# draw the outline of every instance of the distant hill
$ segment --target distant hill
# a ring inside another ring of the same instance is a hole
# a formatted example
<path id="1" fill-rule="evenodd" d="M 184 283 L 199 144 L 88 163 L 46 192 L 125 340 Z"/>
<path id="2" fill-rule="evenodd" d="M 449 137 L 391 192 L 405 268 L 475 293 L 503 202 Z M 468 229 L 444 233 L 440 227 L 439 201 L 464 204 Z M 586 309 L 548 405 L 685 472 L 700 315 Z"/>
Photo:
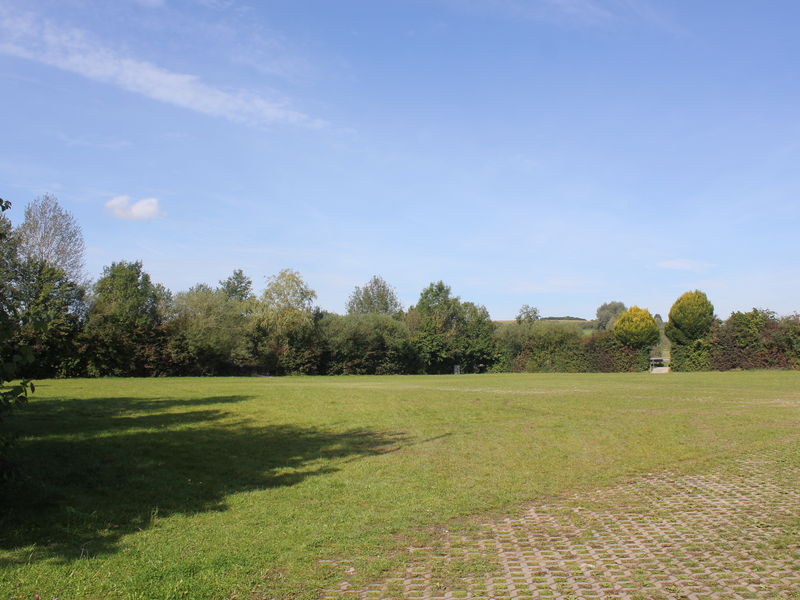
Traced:
<path id="1" fill-rule="evenodd" d="M 593 320 L 588 320 L 578 317 L 564 316 L 566 317 L 548 317 L 540 318 L 539 321 L 564 322 L 569 322 L 578 324 L 582 329 L 590 329 L 594 327 L 595 323 Z M 512 319 L 510 320 L 494 320 L 493 322 L 499 325 L 506 325 L 516 323 L 516 320 Z"/>
<path id="2" fill-rule="evenodd" d="M 539 320 L 558 321 L 587 321 L 586 319 L 578 317 L 566 316 L 561 317 L 544 317 Z"/>

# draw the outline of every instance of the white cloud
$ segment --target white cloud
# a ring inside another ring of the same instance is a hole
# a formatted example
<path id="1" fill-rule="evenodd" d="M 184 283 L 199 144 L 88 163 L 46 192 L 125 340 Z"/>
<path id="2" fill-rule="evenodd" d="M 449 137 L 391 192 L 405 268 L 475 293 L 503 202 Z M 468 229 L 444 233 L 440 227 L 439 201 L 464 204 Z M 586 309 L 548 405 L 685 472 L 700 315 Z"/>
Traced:
<path id="1" fill-rule="evenodd" d="M 137 220 L 146 222 L 167 215 L 162 211 L 157 198 L 149 198 L 140 200 L 131 204 L 129 196 L 117 196 L 105 204 L 106 209 L 112 217 L 127 220 Z"/>
<path id="2" fill-rule="evenodd" d="M 717 266 L 717 265 L 689 259 L 673 259 L 675 260 L 662 261 L 656 264 L 658 267 L 662 268 L 687 271 L 698 273 L 704 273 L 709 269 Z"/>
<path id="3" fill-rule="evenodd" d="M 226 91 L 204 83 L 195 75 L 173 72 L 148 62 L 122 56 L 91 39 L 85 31 L 73 28 L 60 28 L 49 21 L 38 18 L 34 13 L 12 14 L 11 10 L 0 7 L 0 53 L 31 60 L 59 68 L 157 100 L 202 113 L 252 125 L 279 123 L 317 127 L 325 123 L 288 108 L 284 104 L 245 90 Z"/>

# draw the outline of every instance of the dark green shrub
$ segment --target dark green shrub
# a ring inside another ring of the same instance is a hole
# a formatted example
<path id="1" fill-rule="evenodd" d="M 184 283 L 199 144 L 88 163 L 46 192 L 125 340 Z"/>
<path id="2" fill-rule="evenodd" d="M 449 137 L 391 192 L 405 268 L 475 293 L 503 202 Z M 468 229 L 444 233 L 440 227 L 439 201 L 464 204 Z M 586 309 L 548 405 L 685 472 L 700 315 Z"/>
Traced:
<path id="1" fill-rule="evenodd" d="M 343 316 L 335 315 L 328 315 L 319 322 L 320 336 L 324 350 L 321 360 L 321 372 L 328 374 L 409 374 L 419 372 L 421 366 L 419 357 L 414 346 L 411 342 L 407 325 L 386 314 L 369 313 Z"/>

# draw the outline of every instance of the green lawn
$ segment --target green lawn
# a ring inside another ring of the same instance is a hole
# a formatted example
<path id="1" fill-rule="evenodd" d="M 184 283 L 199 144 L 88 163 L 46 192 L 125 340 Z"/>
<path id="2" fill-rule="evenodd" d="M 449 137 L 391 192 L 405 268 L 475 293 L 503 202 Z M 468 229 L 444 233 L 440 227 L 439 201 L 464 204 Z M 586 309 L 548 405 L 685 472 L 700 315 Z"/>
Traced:
<path id="1" fill-rule="evenodd" d="M 365 579 L 403 559 L 391 551 L 441 525 L 462 517 L 616 482 L 633 475 L 665 468 L 688 472 L 720 466 L 747 452 L 798 442 L 800 372 L 740 372 L 701 374 L 501 375 L 309 378 L 119 379 L 39 382 L 29 405 L 7 422 L 23 432 L 20 442 L 27 480 L 0 488 L 0 590 L 7 597 L 76 598 L 239 598 L 285 596 L 315 597 L 320 588 L 338 580 L 342 568 L 325 561 L 346 558 Z"/>

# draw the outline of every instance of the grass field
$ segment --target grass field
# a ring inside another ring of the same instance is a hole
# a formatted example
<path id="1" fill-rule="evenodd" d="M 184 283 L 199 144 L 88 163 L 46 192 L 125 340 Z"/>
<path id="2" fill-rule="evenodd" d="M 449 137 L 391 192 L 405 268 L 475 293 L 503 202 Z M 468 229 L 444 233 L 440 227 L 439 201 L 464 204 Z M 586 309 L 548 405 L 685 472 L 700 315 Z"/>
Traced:
<path id="1" fill-rule="evenodd" d="M 337 559 L 345 559 L 364 582 L 403 560 L 395 550 L 443 525 L 469 527 L 465 517 L 617 483 L 631 476 L 665 468 L 688 473 L 719 467 L 749 452 L 797 443 L 800 421 L 800 372 L 740 372 L 697 374 L 543 375 L 493 375 L 394 377 L 71 380 L 40 382 L 30 404 L 8 422 L 21 431 L 19 450 L 26 460 L 26 480 L 0 488 L 0 592 L 21 598 L 190 598 L 313 597 L 343 576 Z"/>

